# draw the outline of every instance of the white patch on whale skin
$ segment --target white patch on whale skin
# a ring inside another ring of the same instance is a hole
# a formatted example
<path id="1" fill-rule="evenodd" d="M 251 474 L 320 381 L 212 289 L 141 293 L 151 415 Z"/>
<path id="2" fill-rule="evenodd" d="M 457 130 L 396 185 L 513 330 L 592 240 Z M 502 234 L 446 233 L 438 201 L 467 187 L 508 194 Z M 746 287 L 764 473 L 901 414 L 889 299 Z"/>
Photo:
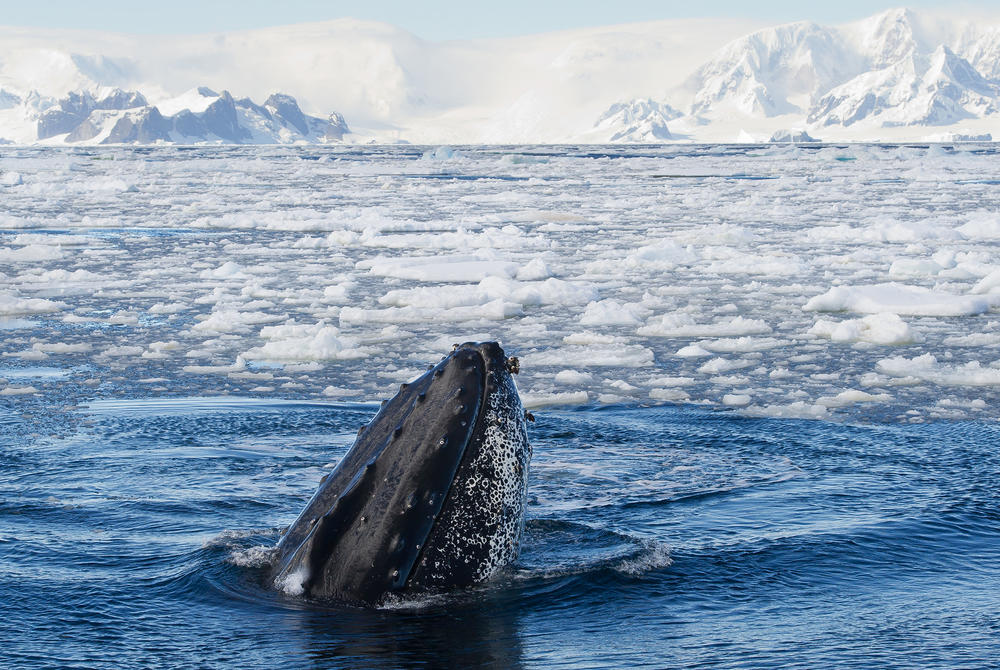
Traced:
<path id="1" fill-rule="evenodd" d="M 485 400 L 480 419 L 485 425 L 481 444 L 472 460 L 461 468 L 466 474 L 456 479 L 450 493 L 452 509 L 441 519 L 446 531 L 431 556 L 425 557 L 424 565 L 426 572 L 421 581 L 429 585 L 443 585 L 452 583 L 456 566 L 471 566 L 471 579 L 473 583 L 485 582 L 517 557 L 523 529 L 531 448 L 528 440 L 523 408 L 513 379 L 507 374 L 493 371 L 495 390 Z"/>
<path id="2" fill-rule="evenodd" d="M 488 399 L 486 416 L 487 428 L 484 434 L 484 443 L 480 451 L 480 458 L 492 459 L 498 475 L 489 490 L 489 499 L 487 503 L 491 518 L 497 522 L 497 532 L 490 537 L 488 557 L 477 572 L 475 581 L 484 581 L 490 578 L 501 568 L 516 559 L 525 522 L 524 513 L 526 504 L 528 471 L 530 459 L 530 445 L 527 440 L 524 412 L 512 378 L 509 385 L 500 385 L 500 389 Z"/>

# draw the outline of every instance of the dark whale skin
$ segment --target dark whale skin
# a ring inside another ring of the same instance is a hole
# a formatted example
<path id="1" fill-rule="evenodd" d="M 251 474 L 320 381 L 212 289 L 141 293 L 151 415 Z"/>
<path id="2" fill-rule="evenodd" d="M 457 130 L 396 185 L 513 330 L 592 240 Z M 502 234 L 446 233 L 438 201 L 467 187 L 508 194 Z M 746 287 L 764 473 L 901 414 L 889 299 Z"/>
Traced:
<path id="1" fill-rule="evenodd" d="M 400 390 L 359 433 L 355 443 L 280 539 L 273 573 L 274 583 L 287 592 L 313 598 L 363 606 L 378 606 L 391 594 L 435 588 L 462 587 L 485 581 L 516 558 L 523 525 L 530 447 L 527 438 L 524 410 L 509 369 L 516 371 L 497 342 L 462 344 L 426 373 Z"/>

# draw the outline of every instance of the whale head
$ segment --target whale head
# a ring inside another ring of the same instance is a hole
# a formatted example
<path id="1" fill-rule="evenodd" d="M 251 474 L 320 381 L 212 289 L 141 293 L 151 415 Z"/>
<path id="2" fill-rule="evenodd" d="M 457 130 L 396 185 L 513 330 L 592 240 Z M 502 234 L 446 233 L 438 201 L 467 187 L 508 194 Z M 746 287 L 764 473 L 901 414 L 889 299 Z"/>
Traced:
<path id="1" fill-rule="evenodd" d="M 273 578 L 280 588 L 310 597 L 368 606 L 380 604 L 391 594 L 408 591 L 465 586 L 485 581 L 516 558 L 523 528 L 528 468 L 531 455 L 523 408 L 511 373 L 517 371 L 517 359 L 508 359 L 497 342 L 462 344 L 418 379 L 404 386 L 359 433 L 357 440 L 279 541 Z"/>

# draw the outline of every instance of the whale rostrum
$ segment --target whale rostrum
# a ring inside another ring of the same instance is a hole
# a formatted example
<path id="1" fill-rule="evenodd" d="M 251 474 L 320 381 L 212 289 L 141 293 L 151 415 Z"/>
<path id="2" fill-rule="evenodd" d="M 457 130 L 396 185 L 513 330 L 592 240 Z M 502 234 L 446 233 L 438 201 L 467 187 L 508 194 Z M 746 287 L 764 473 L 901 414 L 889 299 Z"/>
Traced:
<path id="1" fill-rule="evenodd" d="M 518 370 L 517 358 L 507 358 L 498 342 L 462 344 L 418 379 L 402 387 L 359 432 L 356 441 L 279 541 L 273 577 L 276 585 L 291 593 L 365 606 L 379 605 L 390 595 L 408 591 L 465 586 L 486 581 L 516 558 L 524 525 L 528 470 L 531 454 L 523 408 L 511 373 Z"/>

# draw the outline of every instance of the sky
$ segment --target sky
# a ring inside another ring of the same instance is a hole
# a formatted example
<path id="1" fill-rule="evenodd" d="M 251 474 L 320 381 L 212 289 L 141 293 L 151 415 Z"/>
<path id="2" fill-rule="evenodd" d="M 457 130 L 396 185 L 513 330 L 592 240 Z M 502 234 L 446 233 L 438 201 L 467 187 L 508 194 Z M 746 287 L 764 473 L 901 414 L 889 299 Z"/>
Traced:
<path id="1" fill-rule="evenodd" d="M 0 25 L 94 30 L 148 34 L 183 34 L 232 31 L 349 17 L 390 23 L 431 41 L 513 36 L 576 28 L 663 19 L 707 17 L 745 18 L 768 23 L 780 23 L 806 19 L 828 24 L 845 22 L 863 18 L 892 7 L 904 5 L 914 9 L 940 9 L 945 4 L 938 0 L 910 0 L 906 2 L 883 2 L 876 0 L 839 0 L 822 3 L 805 3 L 800 0 L 697 0 L 613 0 L 578 0 L 573 2 L 538 0 L 505 0 L 484 2 L 477 0 L 369 0 L 365 3 L 330 0 L 177 0 L 166 2 L 143 2 L 139 0 L 43 0 L 29 3 L 22 0 L 0 0 Z M 950 10 L 1000 14 L 1000 0 L 971 0 L 958 3 L 946 3 Z"/>

